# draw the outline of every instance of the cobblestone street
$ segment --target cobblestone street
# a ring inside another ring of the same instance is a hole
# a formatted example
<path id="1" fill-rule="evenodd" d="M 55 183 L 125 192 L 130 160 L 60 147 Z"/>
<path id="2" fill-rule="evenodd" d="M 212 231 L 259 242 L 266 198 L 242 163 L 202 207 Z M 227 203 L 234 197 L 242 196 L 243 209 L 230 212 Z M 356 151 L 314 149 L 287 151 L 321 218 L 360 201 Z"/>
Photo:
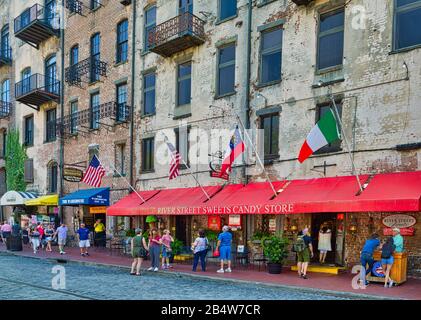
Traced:
<path id="1" fill-rule="evenodd" d="M 284 300 L 300 299 L 305 300 L 351 299 L 355 296 L 329 294 L 293 289 L 276 288 L 267 286 L 227 282 L 194 278 L 172 274 L 152 273 L 145 272 L 141 278 L 128 275 L 126 271 L 115 267 L 87 266 L 74 263 L 58 264 L 48 261 L 8 255 L 0 255 L 0 288 L 0 300 L 15 299 L 52 299 L 56 300 L 63 299 L 117 299 L 121 300 L 182 299 L 190 300 L 194 299 L 249 300 L 253 299 Z M 66 288 L 62 290 L 53 290 L 52 285 L 52 278 L 57 275 L 52 273 L 52 268 L 56 265 L 65 266 L 66 280 Z"/>

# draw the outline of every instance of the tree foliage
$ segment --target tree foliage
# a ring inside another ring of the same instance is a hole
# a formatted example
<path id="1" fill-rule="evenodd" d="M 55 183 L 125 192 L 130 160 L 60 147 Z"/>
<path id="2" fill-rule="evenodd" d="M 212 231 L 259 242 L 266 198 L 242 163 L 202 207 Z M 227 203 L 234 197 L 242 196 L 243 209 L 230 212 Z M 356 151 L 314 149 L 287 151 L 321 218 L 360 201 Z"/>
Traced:
<path id="1" fill-rule="evenodd" d="M 25 191 L 26 187 L 26 184 L 24 180 L 24 169 L 25 161 L 27 158 L 26 152 L 24 146 L 20 143 L 19 130 L 13 129 L 8 132 L 6 144 L 5 162 L 6 166 L 6 182 L 8 191 L 12 190 L 19 191 Z"/>

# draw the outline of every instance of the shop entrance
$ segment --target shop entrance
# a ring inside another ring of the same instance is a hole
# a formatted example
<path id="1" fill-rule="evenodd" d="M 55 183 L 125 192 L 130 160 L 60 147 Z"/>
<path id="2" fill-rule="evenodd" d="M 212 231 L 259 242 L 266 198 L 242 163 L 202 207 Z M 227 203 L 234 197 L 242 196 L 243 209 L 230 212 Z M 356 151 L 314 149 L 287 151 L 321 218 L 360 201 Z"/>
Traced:
<path id="1" fill-rule="evenodd" d="M 319 257 L 318 242 L 319 232 L 322 226 L 322 225 L 326 225 L 332 232 L 331 241 L 331 247 L 332 251 L 328 251 L 325 262 L 325 264 L 337 264 L 337 260 L 336 258 L 337 254 L 336 250 L 337 234 L 337 214 L 335 213 L 319 214 L 317 213 L 312 215 L 311 233 L 313 242 L 312 242 L 314 253 L 313 262 L 319 263 Z"/>
<path id="2" fill-rule="evenodd" d="M 189 233 L 190 229 L 190 217 L 188 216 L 176 216 L 175 223 L 176 229 L 175 236 L 178 240 L 182 241 L 185 246 L 188 246 L 190 241 L 190 237 Z"/>

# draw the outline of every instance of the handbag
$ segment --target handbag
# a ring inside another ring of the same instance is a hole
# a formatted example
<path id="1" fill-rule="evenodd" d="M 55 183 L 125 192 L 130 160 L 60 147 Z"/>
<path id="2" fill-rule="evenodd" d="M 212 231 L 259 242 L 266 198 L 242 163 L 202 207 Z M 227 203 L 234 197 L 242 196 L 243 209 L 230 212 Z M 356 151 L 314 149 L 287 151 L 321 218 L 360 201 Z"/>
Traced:
<path id="1" fill-rule="evenodd" d="M 219 249 L 215 249 L 215 251 L 213 253 L 213 257 L 219 257 L 220 255 Z"/>

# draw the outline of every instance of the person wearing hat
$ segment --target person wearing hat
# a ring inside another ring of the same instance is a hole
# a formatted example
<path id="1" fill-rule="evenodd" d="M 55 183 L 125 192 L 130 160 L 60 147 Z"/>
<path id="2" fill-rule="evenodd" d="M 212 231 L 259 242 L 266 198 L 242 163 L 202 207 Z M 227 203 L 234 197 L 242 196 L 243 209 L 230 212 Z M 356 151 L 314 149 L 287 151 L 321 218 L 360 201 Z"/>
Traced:
<path id="1" fill-rule="evenodd" d="M 138 228 L 135 231 L 136 236 L 132 238 L 131 243 L 131 253 L 134 260 L 133 261 L 130 274 L 140 276 L 140 272 L 141 266 L 143 262 L 147 255 L 147 252 L 149 249 L 146 243 L 145 239 L 142 235 L 142 229 Z"/>
<path id="2" fill-rule="evenodd" d="M 228 272 L 228 273 L 232 272 L 231 267 L 231 253 L 232 235 L 229 231 L 230 227 L 225 225 L 222 229 L 222 233 L 219 234 L 218 239 L 216 250 L 219 250 L 220 254 L 220 262 L 221 268 L 216 272 L 221 273 Z M 228 267 L 224 271 L 224 261 L 227 261 Z"/>
<path id="3" fill-rule="evenodd" d="M 404 250 L 404 243 L 402 235 L 400 233 L 400 229 L 398 228 L 393 228 L 393 240 L 395 247 L 395 252 L 398 253 L 402 253 Z"/>

